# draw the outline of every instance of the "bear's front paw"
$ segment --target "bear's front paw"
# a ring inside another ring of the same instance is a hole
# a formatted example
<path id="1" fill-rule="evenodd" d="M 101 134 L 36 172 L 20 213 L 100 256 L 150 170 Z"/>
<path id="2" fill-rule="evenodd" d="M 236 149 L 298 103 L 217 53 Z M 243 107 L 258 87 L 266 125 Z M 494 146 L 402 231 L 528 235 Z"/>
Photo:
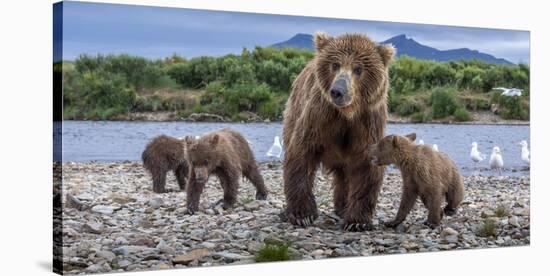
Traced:
<path id="1" fill-rule="evenodd" d="M 456 209 L 454 209 L 448 206 L 446 206 L 443 211 L 444 211 L 444 214 L 448 216 L 452 216 L 456 214 Z"/>
<path id="2" fill-rule="evenodd" d="M 256 199 L 259 200 L 266 200 L 267 198 L 267 193 L 265 192 L 257 192 L 256 195 Z"/>
<path id="3" fill-rule="evenodd" d="M 345 231 L 354 232 L 360 232 L 373 230 L 374 228 L 371 222 L 358 223 L 358 222 L 346 222 L 342 225 L 342 229 Z"/>
<path id="4" fill-rule="evenodd" d="M 313 225 L 313 223 L 318 216 L 318 213 L 316 207 L 312 210 L 295 210 L 287 209 L 285 213 L 284 218 L 283 220 L 288 221 L 293 224 L 296 225 L 303 227 L 307 227 L 311 225 Z"/>
<path id="5" fill-rule="evenodd" d="M 214 204 L 216 206 L 221 204 L 221 205 L 224 210 L 231 209 L 233 207 L 234 203 L 235 202 L 230 202 L 224 199 L 221 199 Z"/>
<path id="6" fill-rule="evenodd" d="M 391 228 L 395 228 L 401 224 L 402 223 L 394 220 L 386 222 L 383 224 L 387 227 Z"/>
<path id="7" fill-rule="evenodd" d="M 197 211 L 198 213 L 198 207 L 196 207 L 192 205 L 188 205 L 186 210 L 185 213 L 186 214 L 190 215 L 194 215 Z"/>
<path id="8" fill-rule="evenodd" d="M 431 228 L 432 229 L 434 229 L 438 227 L 440 225 L 438 224 L 440 223 L 436 222 L 425 221 L 423 224 Z"/>

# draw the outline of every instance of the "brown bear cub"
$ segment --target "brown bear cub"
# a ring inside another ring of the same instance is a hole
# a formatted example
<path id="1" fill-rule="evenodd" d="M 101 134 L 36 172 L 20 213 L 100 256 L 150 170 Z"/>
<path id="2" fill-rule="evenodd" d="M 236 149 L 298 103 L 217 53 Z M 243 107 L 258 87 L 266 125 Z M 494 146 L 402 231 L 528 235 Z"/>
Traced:
<path id="1" fill-rule="evenodd" d="M 464 188 L 461 176 L 454 162 L 445 154 L 434 150 L 428 146 L 413 144 L 417 136 L 414 132 L 405 137 L 394 135 L 387 136 L 375 144 L 370 146 L 368 153 L 373 164 L 380 166 L 394 164 L 400 169 L 403 180 L 402 192 L 400 205 L 395 219 L 386 223 L 387 227 L 395 227 L 402 223 L 414 205 L 419 195 L 424 205 L 428 210 L 428 217 L 426 224 L 433 229 L 439 225 L 444 213 L 450 216 L 455 214 L 457 208 L 463 199 Z M 441 205 L 444 197 L 447 203 L 446 207 L 442 210 Z"/>
<path id="2" fill-rule="evenodd" d="M 314 41 L 316 52 L 314 57 L 294 80 L 291 93 L 284 112 L 283 131 L 285 152 L 283 166 L 284 191 L 286 199 L 286 209 L 281 217 L 294 224 L 305 227 L 311 225 L 318 216 L 315 196 L 313 192 L 316 171 L 320 165 L 333 176 L 333 196 L 335 213 L 343 219 L 343 229 L 350 231 L 362 231 L 372 229 L 372 220 L 383 179 L 384 168 L 372 165 L 365 154 L 369 145 L 375 143 L 383 137 L 387 116 L 387 99 L 389 83 L 389 67 L 394 54 L 394 48 L 390 45 L 379 44 L 362 34 L 345 34 L 335 37 L 322 33 L 316 33 Z"/>
<path id="3" fill-rule="evenodd" d="M 155 137 L 146 147 L 142 154 L 142 159 L 145 169 L 151 174 L 153 181 L 153 191 L 156 193 L 164 193 L 169 191 L 165 188 L 166 180 L 166 175 L 169 171 L 173 171 L 179 184 L 180 190 L 185 190 L 188 172 L 188 164 L 186 160 L 186 153 L 184 141 L 176 138 L 163 135 Z"/>
<path id="4" fill-rule="evenodd" d="M 241 175 L 249 179 L 256 189 L 256 200 L 266 200 L 268 192 L 264 184 L 264 180 L 260 173 L 253 154 L 246 139 L 239 132 L 226 128 L 205 135 L 196 140 L 190 137 L 186 137 L 186 141 L 188 152 L 188 158 L 191 168 L 187 190 L 187 213 L 192 214 L 198 211 L 200 196 L 207 181 L 210 175 L 214 174 L 219 178 L 224 194 L 223 198 L 215 204 L 221 203 L 224 209 L 232 207 L 236 201 L 240 179 Z"/>

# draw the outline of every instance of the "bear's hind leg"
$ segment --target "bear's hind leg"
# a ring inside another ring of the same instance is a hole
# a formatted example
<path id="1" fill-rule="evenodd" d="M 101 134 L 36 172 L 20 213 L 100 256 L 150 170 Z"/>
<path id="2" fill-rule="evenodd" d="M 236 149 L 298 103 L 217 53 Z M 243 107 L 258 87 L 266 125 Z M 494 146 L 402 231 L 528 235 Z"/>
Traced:
<path id="1" fill-rule="evenodd" d="M 463 199 L 464 190 L 463 186 L 461 182 L 459 182 L 454 185 L 450 187 L 445 196 L 447 204 L 444 210 L 445 215 L 450 216 L 456 214 L 456 211 Z"/>
<path id="2" fill-rule="evenodd" d="M 243 173 L 244 177 L 245 177 L 255 186 L 256 190 L 256 199 L 259 200 L 265 200 L 267 197 L 268 191 L 265 185 L 264 180 L 256 164 L 254 163 L 254 164 L 249 166 Z"/>
<path id="3" fill-rule="evenodd" d="M 156 193 L 163 193 L 167 192 L 165 188 L 167 171 L 159 168 L 157 168 L 151 171 L 151 172 L 153 180 L 153 191 Z"/>
<path id="4" fill-rule="evenodd" d="M 428 217 L 425 223 L 428 226 L 433 229 L 440 225 L 441 220 L 443 216 L 443 211 L 441 207 L 442 196 L 438 193 L 434 193 L 429 195 L 421 195 L 421 196 L 426 208 L 428 209 Z"/>

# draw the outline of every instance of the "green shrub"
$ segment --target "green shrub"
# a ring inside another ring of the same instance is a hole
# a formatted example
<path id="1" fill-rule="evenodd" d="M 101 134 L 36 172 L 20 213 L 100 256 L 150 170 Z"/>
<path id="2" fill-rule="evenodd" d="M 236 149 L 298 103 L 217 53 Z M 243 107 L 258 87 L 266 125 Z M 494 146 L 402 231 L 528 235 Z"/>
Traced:
<path id="1" fill-rule="evenodd" d="M 496 206 L 498 207 L 494 209 L 494 212 L 495 216 L 500 217 L 507 217 L 510 213 L 507 207 L 503 205 L 499 205 L 500 206 Z"/>
<path id="2" fill-rule="evenodd" d="M 472 119 L 470 112 L 468 112 L 465 108 L 461 107 L 459 108 L 457 108 L 453 114 L 455 120 L 460 122 L 471 121 Z"/>
<path id="3" fill-rule="evenodd" d="M 315 53 L 305 50 L 256 47 L 252 50 L 243 49 L 240 55 L 231 54 L 218 57 L 200 56 L 188 60 L 176 55 L 163 59 L 154 60 L 128 55 L 81 55 L 73 62 L 63 62 L 53 68 L 57 80 L 62 73 L 64 113 L 65 118 L 85 118 L 89 115 L 95 118 L 116 117 L 118 113 L 144 111 L 191 110 L 196 103 L 188 103 L 176 97 L 152 97 L 147 93 L 155 88 L 182 89 L 199 89 L 204 91 L 200 98 L 201 110 L 229 117 L 243 111 L 255 112 L 266 118 L 280 118 L 294 79 L 313 57 Z M 390 67 L 389 110 L 403 116 L 414 115 L 418 121 L 428 119 L 424 104 L 417 97 L 417 92 L 433 91 L 427 103 L 432 108 L 434 119 L 453 115 L 457 109 L 456 89 L 478 92 L 488 91 L 497 86 L 524 88 L 524 94 L 518 102 L 501 98 L 494 92 L 492 102 L 500 104 L 503 118 L 529 119 L 529 66 L 524 64 L 515 66 L 496 65 L 474 60 L 467 61 L 438 62 L 402 56 L 394 61 Z M 460 103 L 468 110 L 487 110 L 491 107 L 483 94 L 469 99 L 461 99 Z"/>
<path id="4" fill-rule="evenodd" d="M 457 102 L 456 97 L 454 91 L 450 88 L 435 88 L 432 93 L 429 101 L 431 104 L 433 117 L 436 119 L 445 117 L 453 114 L 457 108 Z"/>
<path id="5" fill-rule="evenodd" d="M 501 108 L 499 115 L 505 119 L 529 120 L 529 116 L 528 105 L 523 103 L 523 96 L 519 97 L 515 97 L 503 96 L 499 94 L 498 99 L 498 103 Z"/>
<path id="6" fill-rule="evenodd" d="M 416 123 L 424 123 L 429 121 L 433 119 L 431 114 L 427 112 L 418 112 L 411 115 L 411 122 Z"/>
<path id="7" fill-rule="evenodd" d="M 403 100 L 398 106 L 396 111 L 398 115 L 403 116 L 407 116 L 420 111 L 424 107 L 418 103 L 413 101 L 407 100 Z"/>
<path id="8" fill-rule="evenodd" d="M 481 237 L 495 237 L 498 235 L 497 231 L 497 227 L 496 223 L 492 220 L 487 218 L 484 222 L 479 225 L 478 226 L 476 230 L 476 234 Z"/>

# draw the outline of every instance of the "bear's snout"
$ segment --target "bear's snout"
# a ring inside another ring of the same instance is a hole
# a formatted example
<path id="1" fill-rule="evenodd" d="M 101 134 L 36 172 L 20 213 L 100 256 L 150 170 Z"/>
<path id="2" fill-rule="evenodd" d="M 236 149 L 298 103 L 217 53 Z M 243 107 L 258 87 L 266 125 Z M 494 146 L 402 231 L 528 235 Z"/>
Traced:
<path id="1" fill-rule="evenodd" d="M 200 183 L 203 183 L 207 181 L 208 179 L 208 172 L 207 168 L 203 167 L 199 167 L 201 168 L 195 168 L 194 170 L 195 176 L 195 180 Z"/>
<path id="2" fill-rule="evenodd" d="M 340 107 L 344 107 L 350 104 L 351 102 L 351 96 L 349 92 L 348 86 L 349 82 L 349 77 L 346 76 L 348 75 L 342 75 L 335 81 L 330 89 L 330 94 L 332 101 L 336 106 Z"/>

